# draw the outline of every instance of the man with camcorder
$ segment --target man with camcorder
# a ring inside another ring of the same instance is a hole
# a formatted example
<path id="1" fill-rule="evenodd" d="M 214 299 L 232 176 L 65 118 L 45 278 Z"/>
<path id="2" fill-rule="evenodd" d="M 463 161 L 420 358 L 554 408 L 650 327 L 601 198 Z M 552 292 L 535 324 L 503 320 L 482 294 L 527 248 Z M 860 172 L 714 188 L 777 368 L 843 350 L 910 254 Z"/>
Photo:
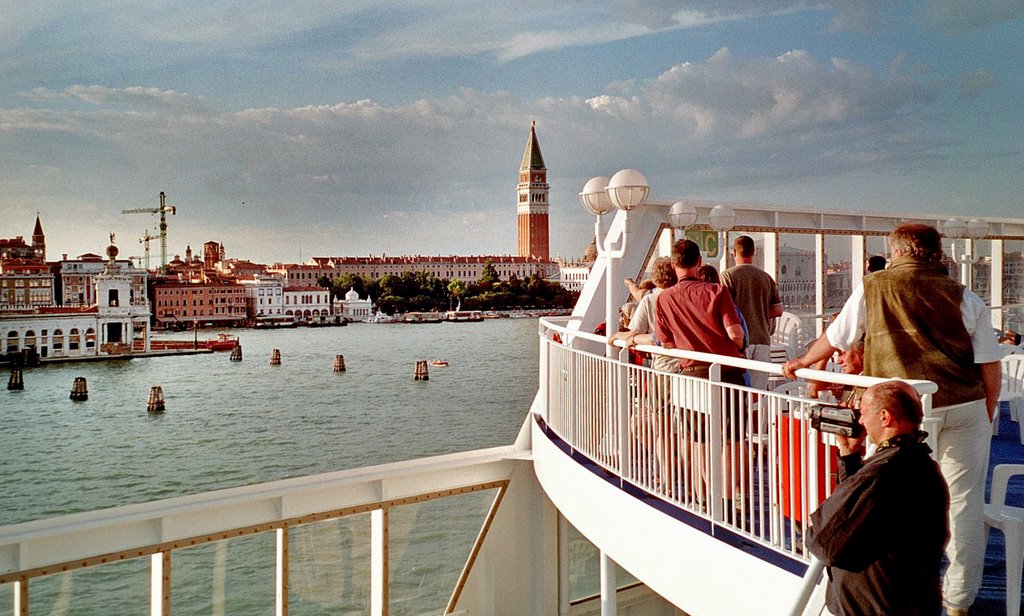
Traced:
<path id="1" fill-rule="evenodd" d="M 927 435 L 919 429 L 924 415 L 917 393 L 908 383 L 890 380 L 867 388 L 861 400 L 859 424 L 863 429 L 848 437 L 835 430 L 840 452 L 839 486 L 812 515 L 807 548 L 827 566 L 829 578 L 826 605 L 833 615 L 939 615 L 942 611 L 940 576 L 941 558 L 949 537 L 948 521 L 949 495 L 946 483 L 924 440 Z M 878 446 L 874 454 L 865 461 L 863 456 L 865 436 Z M 913 521 L 913 531 L 908 531 L 907 521 Z"/>

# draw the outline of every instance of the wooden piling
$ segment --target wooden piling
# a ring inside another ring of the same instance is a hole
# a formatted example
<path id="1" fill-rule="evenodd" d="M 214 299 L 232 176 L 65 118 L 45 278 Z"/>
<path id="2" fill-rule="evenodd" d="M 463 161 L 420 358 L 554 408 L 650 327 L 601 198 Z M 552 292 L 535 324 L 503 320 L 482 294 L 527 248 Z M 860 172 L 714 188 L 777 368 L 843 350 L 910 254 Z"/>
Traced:
<path id="1" fill-rule="evenodd" d="M 88 400 L 88 395 L 87 382 L 85 377 L 75 377 L 69 398 L 74 401 L 84 401 Z"/>
<path id="2" fill-rule="evenodd" d="M 429 376 L 427 362 L 426 360 L 417 360 L 415 368 L 414 380 L 419 381 L 429 381 Z"/>
<path id="3" fill-rule="evenodd" d="M 13 367 L 10 374 L 7 386 L 7 390 L 24 390 L 23 373 L 21 367 Z"/>
<path id="4" fill-rule="evenodd" d="M 240 344 L 236 344 L 236 346 L 232 348 L 231 353 L 229 359 L 231 361 L 242 361 L 242 348 Z"/>
<path id="5" fill-rule="evenodd" d="M 336 355 L 334 359 L 333 366 L 333 372 L 346 372 L 345 360 L 343 355 Z"/>
<path id="6" fill-rule="evenodd" d="M 280 350 L 275 348 L 272 351 L 270 359 L 270 366 L 277 366 L 281 364 L 281 357 Z"/>
<path id="7" fill-rule="evenodd" d="M 165 410 L 165 401 L 162 387 L 158 385 L 153 385 L 150 390 L 147 403 L 147 413 L 163 413 Z"/>

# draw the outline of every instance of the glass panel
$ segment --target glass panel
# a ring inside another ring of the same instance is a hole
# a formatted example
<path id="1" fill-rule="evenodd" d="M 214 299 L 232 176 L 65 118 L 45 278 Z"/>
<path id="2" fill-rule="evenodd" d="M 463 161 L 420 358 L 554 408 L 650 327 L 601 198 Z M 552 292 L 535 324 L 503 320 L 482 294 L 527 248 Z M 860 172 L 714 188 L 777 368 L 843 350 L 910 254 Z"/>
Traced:
<path id="1" fill-rule="evenodd" d="M 357 615 L 370 613 L 370 514 L 360 514 L 339 519 L 309 524 L 290 529 L 289 550 L 289 612 L 295 616 L 307 616 L 333 614 Z"/>
<path id="2" fill-rule="evenodd" d="M 242 615 L 273 614 L 275 605 L 276 563 L 276 532 L 267 532 L 173 551 L 171 566 L 171 593 L 172 613 L 187 614 Z"/>
<path id="3" fill-rule="evenodd" d="M 1003 292 L 1004 305 L 1008 306 L 1004 312 L 1004 329 L 1010 329 L 1018 333 L 1024 331 L 1024 240 L 1008 240 L 1004 242 Z"/>
<path id="4" fill-rule="evenodd" d="M 441 614 L 446 606 L 498 490 L 487 490 L 391 508 L 389 515 L 389 603 L 391 616 L 417 615 L 429 613 Z"/>
<path id="5" fill-rule="evenodd" d="M 149 558 L 140 558 L 32 579 L 29 582 L 29 605 L 32 614 L 118 614 L 143 616 L 149 613 L 149 585 L 150 581 Z M 9 614 L 13 606 L 13 584 L 4 586 L 4 592 L 0 592 L 0 614 Z"/>
<path id="6" fill-rule="evenodd" d="M 569 523 L 569 538 L 568 542 L 569 560 L 569 599 L 571 603 L 600 595 L 600 555 L 598 549 Z M 616 582 L 619 589 L 635 584 L 638 580 L 627 571 L 616 565 Z"/>

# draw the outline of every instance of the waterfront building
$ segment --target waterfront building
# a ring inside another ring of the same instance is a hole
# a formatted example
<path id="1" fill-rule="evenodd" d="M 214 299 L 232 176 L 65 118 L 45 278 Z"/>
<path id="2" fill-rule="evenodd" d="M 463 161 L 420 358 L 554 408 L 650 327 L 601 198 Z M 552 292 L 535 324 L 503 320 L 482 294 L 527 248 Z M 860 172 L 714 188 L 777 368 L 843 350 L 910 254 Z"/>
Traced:
<path id="1" fill-rule="evenodd" d="M 267 269 L 267 273 L 279 274 L 284 278 L 284 287 L 293 287 L 316 286 L 318 281 L 322 276 L 332 280 L 339 274 L 331 264 L 318 262 L 315 258 L 308 262 L 303 264 L 292 264 L 276 263 Z"/>
<path id="2" fill-rule="evenodd" d="M 108 264 L 100 255 L 85 253 L 74 259 L 68 259 L 66 254 L 58 264 L 60 294 L 54 296 L 58 303 L 65 306 L 89 306 L 97 303 L 96 290 L 96 276 L 102 273 Z M 133 296 L 145 297 L 148 280 L 148 271 L 142 268 L 135 268 L 130 260 L 124 259 L 115 261 L 123 273 L 132 277 L 131 292 Z"/>
<path id="3" fill-rule="evenodd" d="M 284 314 L 294 317 L 296 321 L 307 321 L 314 317 L 331 316 L 330 290 L 316 286 L 292 286 L 283 288 Z"/>
<path id="4" fill-rule="evenodd" d="M 350 321 L 365 321 L 373 314 L 373 307 L 372 298 L 361 299 L 353 287 L 346 293 L 343 299 L 336 300 L 333 304 L 333 314 L 337 316 L 341 316 Z"/>
<path id="5" fill-rule="evenodd" d="M 564 289 L 575 292 L 580 292 L 590 274 L 591 269 L 593 265 L 593 261 L 559 261 L 559 283 Z"/>
<path id="6" fill-rule="evenodd" d="M 245 324 L 247 317 L 247 297 L 245 288 L 235 280 L 218 276 L 207 276 L 205 274 L 195 279 L 173 276 L 157 278 L 151 286 L 154 314 L 154 326 L 158 328 L 182 328 L 194 323 L 203 326 L 237 326 Z"/>
<path id="7" fill-rule="evenodd" d="M 375 278 L 391 275 L 400 276 L 407 272 L 422 272 L 441 279 L 458 280 L 468 283 L 474 283 L 479 281 L 489 260 L 501 280 L 507 280 L 514 275 L 523 281 L 534 275 L 547 279 L 558 275 L 558 264 L 534 257 L 504 256 L 431 256 L 416 255 L 411 256 L 327 257 L 314 257 L 306 267 L 316 268 L 332 279 L 348 273 Z"/>
<path id="8" fill-rule="evenodd" d="M 239 284 L 245 289 L 247 319 L 256 326 L 265 322 L 278 322 L 284 314 L 284 287 L 282 277 L 278 275 L 268 274 L 257 274 L 251 278 L 238 280 Z"/>
<path id="9" fill-rule="evenodd" d="M 778 284 L 783 303 L 787 311 L 801 311 L 814 310 L 816 303 L 815 266 L 815 252 L 784 245 L 779 248 L 778 257 Z"/>
<path id="10" fill-rule="evenodd" d="M 23 258 L 0 259 L 0 310 L 35 308 L 54 305 L 54 275 L 45 262 Z"/>
<path id="11" fill-rule="evenodd" d="M 242 259 L 222 259 L 217 265 L 217 271 L 222 274 L 228 276 L 233 276 L 239 279 L 250 279 L 260 275 L 266 275 L 269 267 L 264 264 L 255 263 L 251 261 Z"/>
<path id="12" fill-rule="evenodd" d="M 549 232 L 548 213 L 550 186 L 547 182 L 547 171 L 536 135 L 536 122 L 532 122 L 530 133 L 519 171 L 517 218 L 518 238 L 518 256 L 538 258 L 544 261 L 549 261 Z"/>
<path id="13" fill-rule="evenodd" d="M 149 350 L 149 306 L 145 293 L 136 293 L 134 268 L 126 268 L 115 260 L 118 248 L 112 245 L 107 248 L 108 259 L 102 271 L 94 276 L 96 302 L 87 306 L 55 306 L 51 304 L 0 311 L 0 336 L 5 354 L 16 353 L 29 349 L 44 358 L 106 355 L 119 355 Z"/>
<path id="14" fill-rule="evenodd" d="M 31 244 L 26 243 L 23 236 L 17 236 L 13 238 L 0 238 L 0 259 L 26 259 L 41 263 L 45 262 L 46 254 L 45 234 L 42 229 L 40 218 L 37 213 Z"/>

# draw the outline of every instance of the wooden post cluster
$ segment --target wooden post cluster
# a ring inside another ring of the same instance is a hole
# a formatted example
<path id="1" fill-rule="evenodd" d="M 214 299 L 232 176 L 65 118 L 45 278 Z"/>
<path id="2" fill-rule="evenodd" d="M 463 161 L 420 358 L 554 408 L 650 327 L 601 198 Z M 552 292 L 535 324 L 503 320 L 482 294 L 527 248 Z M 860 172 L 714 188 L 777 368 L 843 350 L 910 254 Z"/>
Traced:
<path id="1" fill-rule="evenodd" d="M 150 390 L 147 403 L 147 413 L 163 413 L 165 410 L 165 403 L 164 394 L 160 385 L 153 385 Z"/>
<path id="2" fill-rule="evenodd" d="M 427 360 L 417 360 L 415 368 L 414 380 L 419 381 L 428 381 L 429 379 Z"/>
<path id="3" fill-rule="evenodd" d="M 88 400 L 88 396 L 87 381 L 85 377 L 75 377 L 70 394 L 70 399 L 74 401 L 84 401 Z"/>
<path id="4" fill-rule="evenodd" d="M 231 353 L 229 359 L 231 361 L 242 361 L 242 348 L 240 344 L 238 344 L 232 348 Z"/>
<path id="5" fill-rule="evenodd" d="M 13 367 L 10 374 L 7 386 L 7 390 L 24 390 L 23 373 L 21 367 Z"/>
<path id="6" fill-rule="evenodd" d="M 345 360 L 343 355 L 336 355 L 334 359 L 333 366 L 333 372 L 346 372 Z"/>
<path id="7" fill-rule="evenodd" d="M 281 355 L 279 349 L 276 348 L 272 350 L 270 361 L 270 366 L 277 366 L 281 364 Z"/>

